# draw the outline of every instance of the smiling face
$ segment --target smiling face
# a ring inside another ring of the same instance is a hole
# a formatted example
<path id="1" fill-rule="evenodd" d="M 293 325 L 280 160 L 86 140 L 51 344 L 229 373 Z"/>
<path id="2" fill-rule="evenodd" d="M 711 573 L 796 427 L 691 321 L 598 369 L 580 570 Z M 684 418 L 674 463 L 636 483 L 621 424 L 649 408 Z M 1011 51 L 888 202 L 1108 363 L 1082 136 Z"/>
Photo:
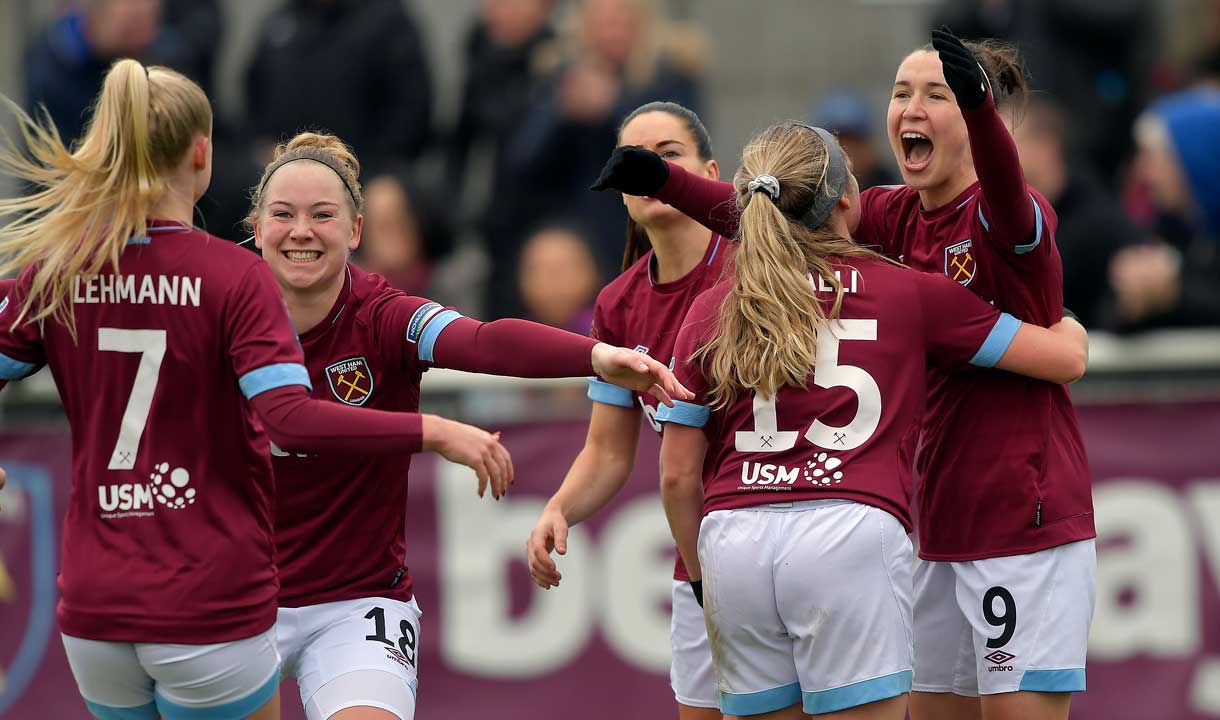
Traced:
<path id="1" fill-rule="evenodd" d="M 690 172 L 701 176 L 719 179 L 718 166 L 714 160 L 700 159 L 697 141 L 682 119 L 667 112 L 655 111 L 642 113 L 631 120 L 622 130 L 619 140 L 619 146 L 639 146 L 657 153 L 664 159 L 681 166 Z M 685 216 L 673 207 L 652 198 L 624 194 L 623 199 L 629 214 L 634 221 L 644 227 L 654 227 L 670 222 L 685 220 Z"/>
<path id="2" fill-rule="evenodd" d="M 887 115 L 887 129 L 890 143 L 905 183 L 925 196 L 925 207 L 929 194 L 939 202 L 946 202 L 975 179 L 966 126 L 955 97 L 945 82 L 939 55 L 933 51 L 917 50 L 904 60 L 897 71 Z"/>
<path id="3" fill-rule="evenodd" d="M 263 207 L 255 225 L 256 244 L 285 292 L 317 292 L 329 288 L 342 280 L 348 255 L 359 246 L 363 218 L 355 214 L 352 200 L 339 176 L 328 167 L 317 162 L 302 160 L 284 164 L 272 175 L 263 191 Z"/>

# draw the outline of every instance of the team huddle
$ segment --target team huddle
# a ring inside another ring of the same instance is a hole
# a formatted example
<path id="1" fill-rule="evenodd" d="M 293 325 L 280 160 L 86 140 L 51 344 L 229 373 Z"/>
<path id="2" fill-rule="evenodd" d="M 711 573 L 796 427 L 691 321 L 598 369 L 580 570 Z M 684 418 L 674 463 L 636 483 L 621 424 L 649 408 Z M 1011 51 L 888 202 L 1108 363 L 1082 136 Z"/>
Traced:
<path id="1" fill-rule="evenodd" d="M 1064 311 L 1054 209 L 1026 185 L 1005 116 L 1026 90 L 1011 52 L 939 32 L 898 67 L 888 113 L 889 138 L 906 184 L 859 191 L 850 160 L 827 130 L 789 121 L 768 127 L 746 146 L 733 182 L 721 182 L 708 131 L 690 109 L 653 101 L 628 115 L 595 189 L 621 191 L 630 218 L 622 274 L 598 295 L 590 338 L 516 319 L 482 323 L 425 298 L 408 296 L 350 262 L 364 222 L 359 162 L 337 136 L 302 132 L 277 148 L 254 191 L 247 221 L 262 258 L 192 227 L 193 209 L 212 177 L 211 108 L 205 93 L 178 72 L 123 59 L 110 68 L 83 141 L 69 151 L 51 127 L 20 116 L 25 153 L 6 147 L 0 165 L 37 191 L 0 202 L 0 275 L 13 275 L 0 302 L 0 382 L 50 367 L 73 428 L 72 491 L 64 530 L 57 616 L 70 665 L 88 710 L 101 720 L 278 719 L 280 674 L 295 676 L 309 720 L 409 720 L 415 716 L 421 624 L 402 542 L 411 454 L 427 450 L 474 470 L 480 495 L 502 496 L 514 482 L 511 458 L 495 433 L 418 411 L 421 375 L 432 366 L 520 377 L 589 377 L 589 437 L 525 544 L 530 575 L 541 588 L 558 587 L 569 528 L 605 507 L 631 477 L 642 417 L 661 435 L 661 496 L 678 551 L 672 589 L 671 682 L 680 717 L 948 719 L 1067 718 L 1072 693 L 1082 691 L 1096 570 L 1088 462 L 1066 388 L 1085 372 L 1087 335 Z"/>

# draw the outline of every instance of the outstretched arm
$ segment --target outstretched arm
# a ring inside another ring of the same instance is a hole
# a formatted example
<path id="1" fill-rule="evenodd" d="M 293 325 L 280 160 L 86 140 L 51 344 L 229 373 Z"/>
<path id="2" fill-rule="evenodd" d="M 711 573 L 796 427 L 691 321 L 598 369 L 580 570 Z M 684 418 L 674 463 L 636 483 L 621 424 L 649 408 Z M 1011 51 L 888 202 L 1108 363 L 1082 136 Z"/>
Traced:
<path id="1" fill-rule="evenodd" d="M 672 206 L 716 233 L 729 238 L 736 237 L 739 219 L 734 187 L 731 183 L 715 180 L 690 173 L 680 166 L 666 161 L 652 151 L 636 146 L 620 146 L 613 151 L 596 182 L 590 188 L 594 190 L 616 189 L 625 194 L 653 197 Z"/>

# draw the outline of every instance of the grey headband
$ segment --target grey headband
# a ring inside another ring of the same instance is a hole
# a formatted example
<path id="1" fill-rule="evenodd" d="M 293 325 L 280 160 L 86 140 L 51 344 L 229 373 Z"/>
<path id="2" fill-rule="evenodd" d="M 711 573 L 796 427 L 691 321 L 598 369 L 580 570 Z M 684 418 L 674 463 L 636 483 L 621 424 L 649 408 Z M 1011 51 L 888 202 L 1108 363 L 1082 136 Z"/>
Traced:
<path id="1" fill-rule="evenodd" d="M 809 229 L 816 229 L 824 224 L 829 218 L 846 188 L 847 169 L 845 156 L 836 139 L 832 134 L 823 128 L 795 123 L 816 133 L 823 141 L 826 147 L 828 156 L 826 182 L 828 193 L 816 193 L 814 203 L 796 220 Z"/>
<path id="2" fill-rule="evenodd" d="M 328 156 L 320 153 L 300 154 L 287 156 L 275 162 L 269 167 L 263 180 L 259 187 L 259 196 L 261 197 L 266 185 L 275 172 L 283 166 L 292 162 L 303 160 L 309 160 L 320 163 L 329 168 L 338 176 L 352 200 L 356 211 L 360 212 L 360 203 L 357 199 L 355 191 L 343 174 L 338 164 Z"/>

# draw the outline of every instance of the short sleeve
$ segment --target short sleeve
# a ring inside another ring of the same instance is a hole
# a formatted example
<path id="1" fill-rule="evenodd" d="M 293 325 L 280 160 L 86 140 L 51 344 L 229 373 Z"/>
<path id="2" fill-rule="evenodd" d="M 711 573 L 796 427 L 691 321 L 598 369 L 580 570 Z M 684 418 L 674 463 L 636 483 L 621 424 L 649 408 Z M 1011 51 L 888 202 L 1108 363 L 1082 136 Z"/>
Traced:
<path id="1" fill-rule="evenodd" d="M 600 293 L 594 305 L 593 318 L 589 333 L 593 339 L 612 345 L 621 346 L 620 335 L 612 321 L 613 319 L 607 311 L 607 306 L 613 307 L 614 303 L 608 297 L 610 291 L 609 287 Z M 606 382 L 597 377 L 589 377 L 587 396 L 595 402 L 626 408 L 636 408 L 636 400 L 633 391 Z"/>
<path id="2" fill-rule="evenodd" d="M 224 319 L 228 353 L 242 393 L 249 399 L 270 390 L 293 385 L 301 385 L 312 390 L 300 345 L 292 328 L 280 290 L 266 263 L 258 262 L 250 267 L 230 291 L 226 304 Z"/>
<path id="3" fill-rule="evenodd" d="M 26 377 L 38 371 L 46 362 L 45 351 L 39 324 L 25 321 L 15 327 L 13 325 L 25 301 L 29 275 L 23 274 L 20 282 L 12 279 L 0 280 L 0 380 L 8 381 Z"/>
<path id="4" fill-rule="evenodd" d="M 860 223 L 853 236 L 858 245 L 876 247 L 879 252 L 890 257 L 896 257 L 897 252 L 894 247 L 889 229 L 890 214 L 889 210 L 890 202 L 895 196 L 895 192 L 900 186 L 877 186 L 863 191 L 860 195 L 861 205 Z"/>
<path id="5" fill-rule="evenodd" d="M 674 407 L 663 406 L 659 407 L 656 420 L 661 423 L 671 423 L 701 428 L 706 426 L 711 416 L 710 401 L 707 394 L 707 379 L 701 362 L 692 357 L 710 337 L 715 327 L 719 304 L 715 302 L 724 295 L 719 291 L 725 286 L 721 285 L 700 295 L 692 305 L 680 329 L 675 345 L 671 367 L 678 381 L 696 396 L 690 401 L 675 401 Z"/>
<path id="6" fill-rule="evenodd" d="M 925 343 L 928 355 L 944 366 L 959 366 L 967 363 L 981 367 L 993 367 L 1004 354 L 1021 324 L 1015 317 L 1000 311 L 957 283 L 941 275 L 914 272 L 914 276 L 920 297 Z"/>

